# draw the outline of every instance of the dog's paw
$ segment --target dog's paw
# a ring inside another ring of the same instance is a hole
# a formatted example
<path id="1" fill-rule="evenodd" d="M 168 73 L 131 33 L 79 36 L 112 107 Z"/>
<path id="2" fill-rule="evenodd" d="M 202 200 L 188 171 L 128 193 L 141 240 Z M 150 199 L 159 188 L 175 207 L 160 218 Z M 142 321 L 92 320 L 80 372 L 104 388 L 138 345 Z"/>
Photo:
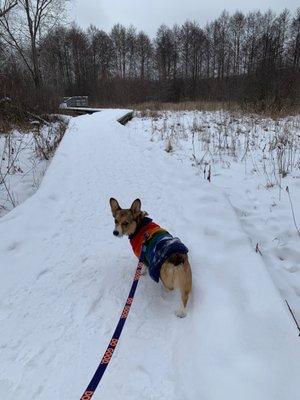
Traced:
<path id="1" fill-rule="evenodd" d="M 175 315 L 179 318 L 183 318 L 186 317 L 187 314 L 186 309 L 182 308 L 179 309 L 175 311 Z"/>

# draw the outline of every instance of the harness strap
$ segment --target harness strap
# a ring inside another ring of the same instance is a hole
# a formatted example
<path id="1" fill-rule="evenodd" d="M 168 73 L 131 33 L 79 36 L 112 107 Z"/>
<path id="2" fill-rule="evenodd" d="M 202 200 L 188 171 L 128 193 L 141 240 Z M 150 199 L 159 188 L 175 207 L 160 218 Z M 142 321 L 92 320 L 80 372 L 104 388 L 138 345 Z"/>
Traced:
<path id="1" fill-rule="evenodd" d="M 117 345 L 130 310 L 141 274 L 141 272 L 143 265 L 140 261 L 137 266 L 134 278 L 129 294 L 118 323 L 113 335 L 107 348 L 94 375 L 89 384 L 86 390 L 80 399 L 81 400 L 90 400 L 94 394 L 94 393 L 97 388 L 111 359 L 115 349 Z"/>

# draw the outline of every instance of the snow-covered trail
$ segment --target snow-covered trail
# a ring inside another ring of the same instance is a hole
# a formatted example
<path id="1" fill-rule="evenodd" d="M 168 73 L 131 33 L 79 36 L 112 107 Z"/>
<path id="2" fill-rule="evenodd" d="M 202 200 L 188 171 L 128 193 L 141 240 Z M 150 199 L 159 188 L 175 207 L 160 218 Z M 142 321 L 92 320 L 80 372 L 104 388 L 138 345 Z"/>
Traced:
<path id="1" fill-rule="evenodd" d="M 107 110 L 97 114 L 76 118 L 61 144 L 40 188 L 34 196 L 0 220 L 0 258 L 1 272 L 0 295 L 0 398 L 19 400 L 79 399 L 91 377 L 110 338 L 129 290 L 136 263 L 127 239 L 117 240 L 112 236 L 113 224 L 108 201 L 114 195 L 125 208 L 138 196 L 153 219 L 181 238 L 189 247 L 194 283 L 190 312 L 184 320 L 173 316 L 179 299 L 175 294 L 167 294 L 147 276 L 141 279 L 131 313 L 118 347 L 94 399 L 151 400 L 199 400 L 294 400 L 299 392 L 300 354 L 298 337 L 292 322 L 259 256 L 253 252 L 232 208 L 222 193 L 193 174 L 188 166 L 162 152 L 158 145 L 151 143 L 142 135 L 132 135 L 129 129 L 115 122 L 125 111 Z"/>

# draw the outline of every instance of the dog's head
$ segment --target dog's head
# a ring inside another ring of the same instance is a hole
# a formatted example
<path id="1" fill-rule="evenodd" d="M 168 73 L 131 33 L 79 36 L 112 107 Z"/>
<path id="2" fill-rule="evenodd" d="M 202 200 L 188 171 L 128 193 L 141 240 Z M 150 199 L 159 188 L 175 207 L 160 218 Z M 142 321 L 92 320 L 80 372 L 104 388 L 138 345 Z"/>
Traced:
<path id="1" fill-rule="evenodd" d="M 134 201 L 129 209 L 122 209 L 119 204 L 117 200 L 113 198 L 110 198 L 110 205 L 111 209 L 115 222 L 115 228 L 113 234 L 118 237 L 122 237 L 124 235 L 129 235 L 134 234 L 136 230 L 138 225 L 141 220 L 148 213 L 141 211 L 141 202 L 139 198 Z"/>

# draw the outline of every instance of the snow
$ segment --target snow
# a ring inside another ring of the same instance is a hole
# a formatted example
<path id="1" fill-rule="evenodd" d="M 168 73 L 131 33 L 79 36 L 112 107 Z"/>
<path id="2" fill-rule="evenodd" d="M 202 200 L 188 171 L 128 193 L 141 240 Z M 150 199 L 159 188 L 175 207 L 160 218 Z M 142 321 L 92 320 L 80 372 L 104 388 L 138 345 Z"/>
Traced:
<path id="1" fill-rule="evenodd" d="M 154 220 L 181 238 L 190 250 L 190 259 L 193 271 L 193 292 L 188 317 L 179 320 L 174 314 L 180 295 L 166 293 L 147 276 L 141 278 L 133 306 L 117 349 L 94 398 L 131 400 L 138 399 L 199 399 L 288 400 L 296 398 L 299 390 L 299 340 L 292 320 L 261 256 L 256 253 L 236 211 L 232 207 L 222 188 L 199 177 L 185 153 L 169 153 L 163 152 L 161 141 L 147 135 L 146 127 L 151 121 L 134 120 L 124 128 L 116 121 L 129 110 L 102 110 L 102 112 L 74 118 L 47 171 L 40 187 L 35 194 L 0 220 L 0 257 L 1 273 L 0 296 L 0 342 L 1 354 L 0 377 L 0 399 L 71 399 L 80 397 L 93 374 L 112 334 L 127 296 L 137 262 L 126 239 L 118 240 L 112 235 L 113 222 L 108 201 L 111 196 L 117 198 L 122 206 L 129 206 L 136 196 L 141 198 L 143 207 Z"/>
<path id="2" fill-rule="evenodd" d="M 61 128 L 60 121 L 66 124 L 70 123 L 72 117 L 61 115 L 52 115 L 56 122 L 50 124 L 46 122 L 42 126 L 40 121 L 32 121 L 33 130 L 27 132 L 23 132 L 16 129 L 6 134 L 0 135 L 0 198 L 0 217 L 7 213 L 17 205 L 23 202 L 37 190 L 41 182 L 45 172 L 51 161 L 51 154 L 48 154 L 49 159 L 46 161 L 38 147 L 37 142 L 39 143 L 40 147 L 51 146 L 53 145 Z"/>
<path id="3" fill-rule="evenodd" d="M 32 133 L 24 133 L 17 131 L 13 131 L 10 135 L 11 144 L 9 146 L 5 135 L 0 135 L 0 151 L 1 159 L 0 170 L 6 182 L 7 190 L 3 184 L 0 185 L 0 216 L 1 216 L 10 211 L 16 205 L 22 202 L 33 194 L 38 187 L 41 181 L 48 164 L 47 160 L 40 160 L 36 155 L 34 138 Z M 13 150 L 9 150 L 9 147 Z"/>
<path id="4" fill-rule="evenodd" d="M 212 172 L 212 184 L 218 187 L 224 194 L 233 208 L 242 228 L 249 238 L 252 248 L 260 251 L 264 262 L 276 286 L 280 292 L 283 300 L 287 299 L 300 322 L 300 267 L 299 236 L 293 222 L 291 207 L 286 187 L 289 187 L 294 209 L 299 227 L 300 221 L 300 116 L 274 120 L 255 116 L 235 115 L 225 112 L 165 112 L 134 119 L 129 126 L 135 132 L 147 132 L 151 140 L 160 143 L 162 150 L 172 148 L 171 155 L 180 160 L 184 159 L 194 166 L 201 178 L 210 165 Z M 285 166 L 289 174 L 283 179 L 278 169 L 279 164 Z"/>

